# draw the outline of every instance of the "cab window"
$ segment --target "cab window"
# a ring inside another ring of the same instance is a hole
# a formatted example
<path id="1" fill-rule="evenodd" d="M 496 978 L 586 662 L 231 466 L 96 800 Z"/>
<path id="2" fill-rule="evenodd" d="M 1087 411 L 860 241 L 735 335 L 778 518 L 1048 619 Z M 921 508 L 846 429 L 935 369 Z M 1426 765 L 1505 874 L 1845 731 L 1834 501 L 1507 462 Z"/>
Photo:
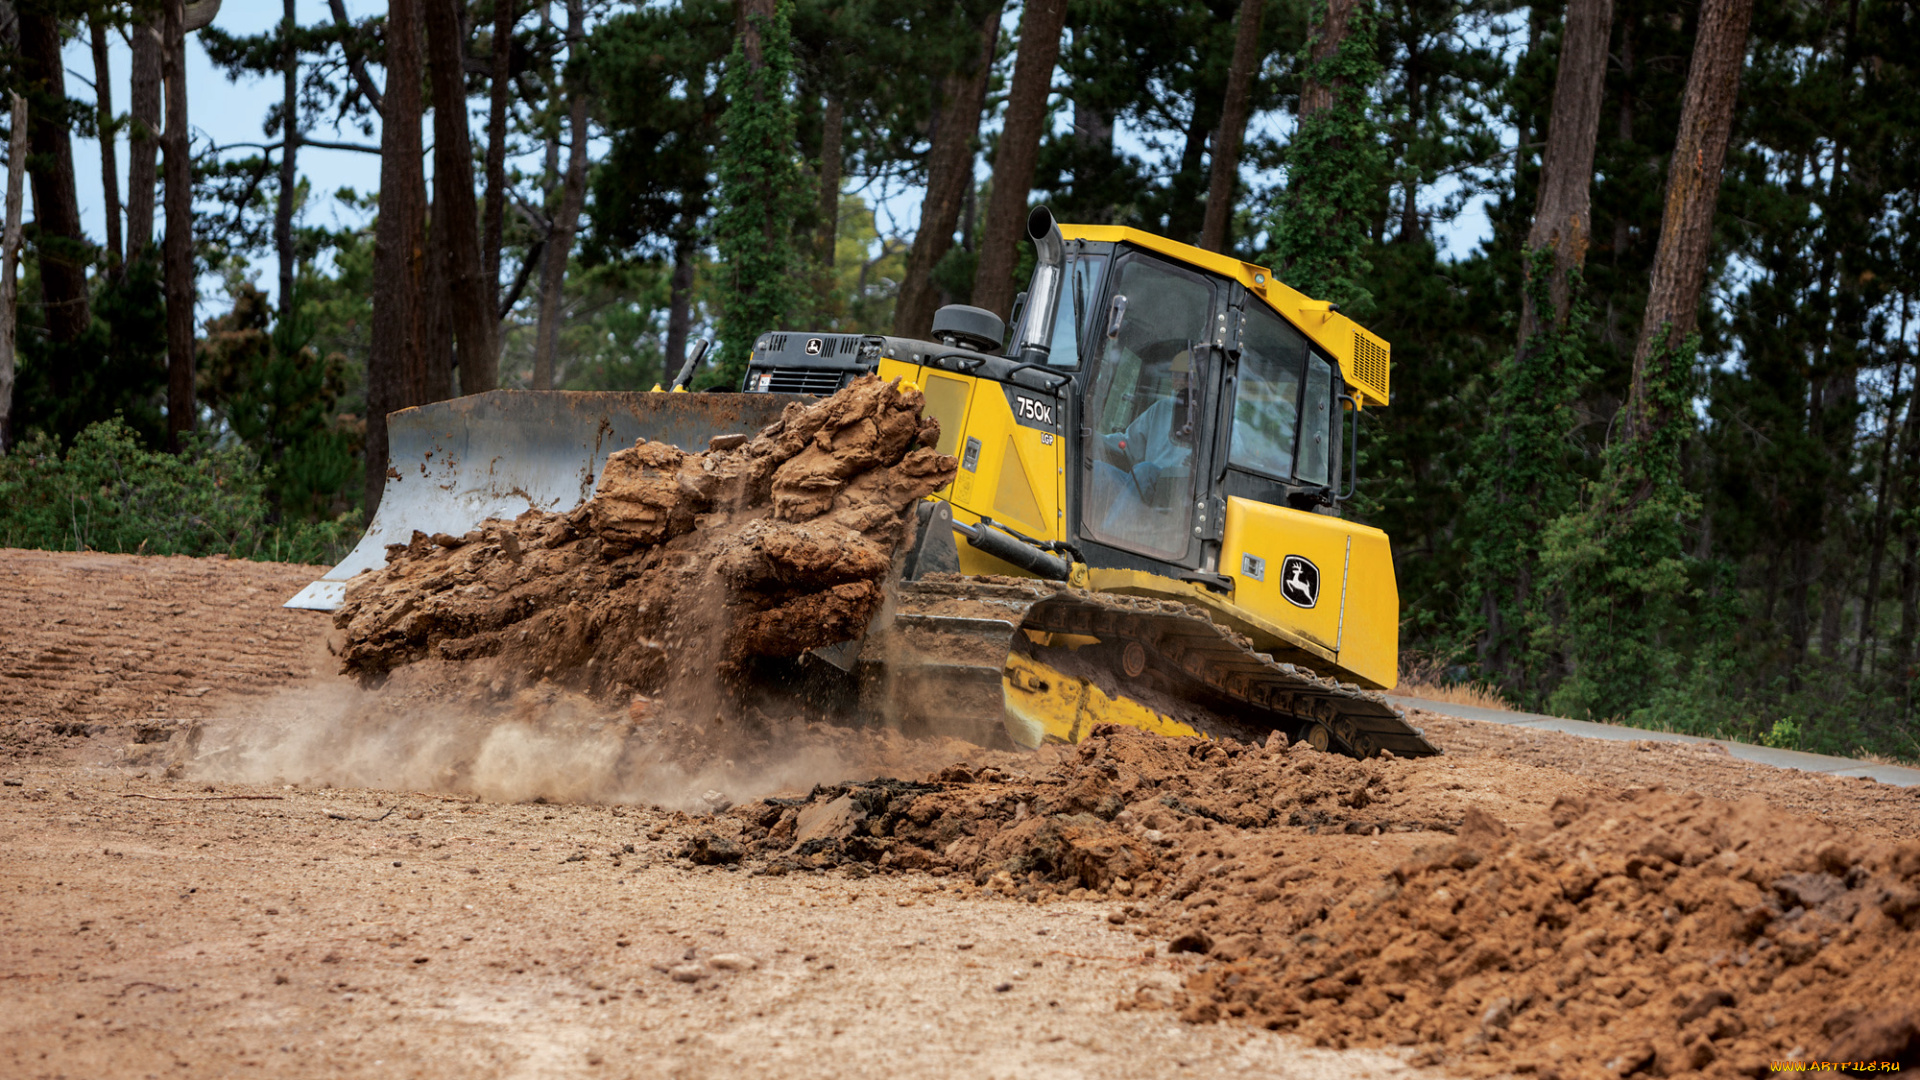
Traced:
<path id="1" fill-rule="evenodd" d="M 1201 373 L 1197 368 L 1209 337 L 1214 290 L 1207 277 L 1134 253 L 1116 264 L 1112 303 L 1126 302 L 1113 338 L 1103 340 L 1099 371 L 1087 402 L 1090 474 L 1082 506 L 1083 526 L 1094 539 L 1122 548 L 1167 559 L 1178 559 L 1188 552 L 1194 486 L 1195 396 Z"/>
<path id="2" fill-rule="evenodd" d="M 1331 460 L 1333 393 L 1333 366 L 1320 356 L 1310 354 L 1307 363 L 1307 375 L 1303 393 L 1302 424 L 1296 474 L 1300 482 L 1316 485 L 1328 485 Z"/>
<path id="3" fill-rule="evenodd" d="M 1107 259 L 1105 255 L 1082 255 L 1068 258 L 1056 309 L 1056 314 L 1047 362 L 1048 366 L 1073 368 L 1081 365 L 1080 344 L 1085 339 L 1085 330 L 1091 318 L 1090 306 L 1098 303 L 1105 274 Z"/>
<path id="4" fill-rule="evenodd" d="M 1300 406 L 1302 370 L 1310 348 L 1304 335 L 1268 309 L 1251 306 L 1242 330 L 1242 349 L 1234 409 L 1230 464 L 1281 479 L 1293 478 Z"/>
<path id="5" fill-rule="evenodd" d="M 1229 464 L 1280 480 L 1321 487 L 1329 483 L 1334 438 L 1333 409 L 1337 396 L 1336 369 L 1325 357 L 1313 351 L 1305 335 L 1265 307 L 1251 307 L 1242 330 L 1242 348 L 1234 407 Z"/>

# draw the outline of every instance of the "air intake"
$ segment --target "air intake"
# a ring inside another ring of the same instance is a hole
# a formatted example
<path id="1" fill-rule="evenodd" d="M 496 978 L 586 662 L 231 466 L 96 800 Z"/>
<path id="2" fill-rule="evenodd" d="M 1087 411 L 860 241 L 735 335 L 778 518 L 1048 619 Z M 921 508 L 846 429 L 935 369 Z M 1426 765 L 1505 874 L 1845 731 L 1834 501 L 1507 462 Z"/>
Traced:
<path id="1" fill-rule="evenodd" d="M 1389 349 L 1385 344 L 1364 331 L 1356 330 L 1354 336 L 1353 361 L 1353 376 L 1383 403 L 1388 400 L 1389 367 Z"/>

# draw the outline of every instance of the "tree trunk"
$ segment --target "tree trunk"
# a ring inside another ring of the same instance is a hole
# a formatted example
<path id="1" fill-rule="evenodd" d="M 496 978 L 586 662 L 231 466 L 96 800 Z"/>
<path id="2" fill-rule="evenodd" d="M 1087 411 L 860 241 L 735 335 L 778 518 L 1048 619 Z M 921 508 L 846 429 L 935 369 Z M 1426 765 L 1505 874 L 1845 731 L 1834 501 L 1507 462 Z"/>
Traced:
<path id="1" fill-rule="evenodd" d="M 292 236 L 292 221 L 297 180 L 297 155 L 301 131 L 298 116 L 298 89 L 299 53 L 297 42 L 296 0 L 283 0 L 282 47 L 283 102 L 282 125 L 283 144 L 279 172 L 279 188 L 275 214 L 274 235 L 279 275 L 278 311 L 281 320 L 289 320 L 294 313 L 295 263 L 296 256 Z"/>
<path id="2" fill-rule="evenodd" d="M 1264 0 L 1241 0 L 1221 122 L 1213 137 L 1208 196 L 1200 246 L 1208 251 L 1225 252 L 1241 146 L 1249 115 L 1252 86 L 1260 64 L 1259 40 Z"/>
<path id="3" fill-rule="evenodd" d="M 1019 43 L 1003 129 L 997 147 L 983 241 L 972 290 L 972 303 L 1006 318 L 1017 288 L 1013 278 L 1024 230 L 1030 193 L 1067 6 L 1066 0 L 1025 0 Z"/>
<path id="4" fill-rule="evenodd" d="M 1874 618 L 1882 581 L 1882 569 L 1889 538 L 1889 525 L 1897 488 L 1894 468 L 1896 443 L 1909 445 L 1920 432 L 1920 411 L 1913 406 L 1920 403 L 1920 395 L 1910 392 L 1905 425 L 1896 425 L 1896 417 L 1907 364 L 1903 355 L 1896 358 L 1887 412 L 1886 429 L 1876 491 L 1875 508 L 1869 533 L 1867 582 L 1863 594 L 1854 664 L 1855 676 L 1863 674 L 1877 634 Z M 1899 340 L 1905 341 L 1908 329 L 1908 302 L 1902 301 Z"/>
<path id="5" fill-rule="evenodd" d="M 543 195 L 550 196 L 560 181 L 559 155 L 560 141 L 558 123 L 550 122 L 545 125 L 546 133 L 543 162 Z M 559 71 L 550 54 L 548 77 L 548 116 L 559 113 L 561 87 Z M 541 38 L 545 38 L 552 28 L 551 11 L 551 0 L 542 2 L 540 20 Z"/>
<path id="6" fill-rule="evenodd" d="M 1591 231 L 1590 198 L 1594 157 L 1603 100 L 1613 0 L 1569 0 L 1534 220 L 1527 241 L 1528 252 L 1551 247 L 1554 263 L 1549 284 L 1553 326 L 1564 329 L 1570 309 L 1570 274 L 1583 266 Z M 1523 289 L 1519 337 L 1522 348 L 1540 326 L 1530 293 Z"/>
<path id="7" fill-rule="evenodd" d="M 425 279 L 425 184 L 421 158 L 422 68 L 418 0 L 393 0 L 388 9 L 387 79 L 383 92 L 381 179 L 376 227 L 367 387 L 368 407 L 365 448 L 365 507 L 369 519 L 376 512 L 387 475 L 387 414 L 428 401 L 422 293 Z"/>
<path id="8" fill-rule="evenodd" d="M 1311 61 L 1318 63 L 1335 55 L 1349 34 L 1350 22 L 1359 0 L 1327 0 L 1327 12 L 1325 20 L 1315 30 L 1309 53 Z M 1332 106 L 1339 82 L 1325 84 L 1310 78 L 1303 84 L 1297 118 L 1302 122 L 1312 115 Z"/>
<path id="9" fill-rule="evenodd" d="M 561 202 L 544 255 L 535 359 L 531 389 L 552 390 L 554 380 L 554 363 L 562 295 L 568 260 L 584 202 L 587 159 L 587 96 L 584 86 L 568 86 L 570 148 Z M 576 57 L 584 38 L 582 0 L 568 0 L 569 63 L 577 72 Z"/>
<path id="10" fill-rule="evenodd" d="M 474 191 L 472 153 L 467 112 L 459 0 L 424 0 L 426 39 L 431 69 L 434 112 L 434 195 L 436 232 L 445 234 L 439 243 L 447 255 L 446 265 L 437 272 L 444 274 L 453 335 L 458 344 L 461 394 L 474 394 L 496 387 L 499 324 L 495 309 L 498 298 L 497 274 L 490 282 L 486 275 Z"/>
<path id="11" fill-rule="evenodd" d="M 131 35 L 131 65 L 128 188 L 126 214 L 126 251 L 129 259 L 135 258 L 152 240 L 156 203 L 158 138 L 161 127 L 161 48 L 159 28 L 150 22 L 134 25 Z"/>
<path id="12" fill-rule="evenodd" d="M 512 34 L 517 18 L 517 0 L 496 0 L 489 105 L 488 143 L 485 165 L 486 188 L 483 213 L 482 274 L 491 287 L 495 309 L 496 345 L 494 357 L 496 380 L 498 368 L 498 306 L 506 187 L 504 170 L 511 71 Z"/>
<path id="13" fill-rule="evenodd" d="M 195 279 L 192 240 L 192 183 L 185 70 L 185 21 L 183 0 L 166 0 L 163 11 L 163 75 L 165 83 L 164 176 L 165 239 L 162 254 L 168 353 L 168 430 L 171 449 L 180 450 L 182 434 L 195 428 Z"/>
<path id="14" fill-rule="evenodd" d="M 436 168 L 432 200 L 429 204 L 421 304 L 426 401 L 444 400 L 453 397 L 453 376 L 458 355 L 455 345 L 455 320 L 450 294 L 452 255 L 446 218 L 445 189 L 439 179 Z"/>
<path id="15" fill-rule="evenodd" d="M 820 187 L 818 201 L 819 222 L 816 257 L 821 267 L 829 272 L 828 285 L 836 254 L 839 197 L 843 166 L 842 159 L 844 116 L 844 102 L 837 96 L 828 99 L 823 115 L 823 132 L 820 165 Z"/>
<path id="16" fill-rule="evenodd" d="M 89 17 L 89 23 L 97 105 L 97 125 L 100 146 L 103 196 L 105 204 L 105 234 L 110 266 L 116 271 L 125 259 L 122 230 L 121 207 L 117 158 L 117 131 L 111 93 L 111 72 L 108 58 L 107 27 L 96 13 Z"/>
<path id="17" fill-rule="evenodd" d="M 977 134 L 1000 27 L 1001 5 L 991 5 L 980 27 L 980 48 L 970 65 L 950 72 L 941 80 L 940 103 L 932 120 L 931 145 L 927 160 L 927 186 L 913 243 L 910 247 L 896 303 L 893 333 L 898 336 L 923 339 L 929 336 L 938 297 L 930 273 L 950 249 L 962 205 L 973 187 L 973 141 Z"/>
<path id="18" fill-rule="evenodd" d="M 19 49 L 24 80 L 52 106 L 33 109 L 29 123 L 30 152 L 28 161 L 34 197 L 43 303 L 50 336 L 54 342 L 70 342 L 80 337 L 91 323 L 86 273 L 88 259 L 87 242 L 81 227 L 68 125 L 56 107 L 66 98 L 59 20 L 36 3 L 18 7 Z M 55 392 L 64 397 L 68 379 L 65 370 L 53 373 Z"/>
<path id="19" fill-rule="evenodd" d="M 1634 361 L 1625 430 L 1627 439 L 1644 439 L 1671 420 L 1648 402 L 1647 361 L 1657 341 L 1672 347 L 1694 331 L 1709 253 L 1714 215 L 1748 33 L 1753 0 L 1704 0 L 1672 159 L 1661 232 Z"/>
<path id="20" fill-rule="evenodd" d="M 28 146 L 28 106 L 18 93 L 9 92 L 11 103 L 11 136 L 8 155 L 8 179 L 5 198 L 4 232 L 0 232 L 0 456 L 10 451 L 14 441 L 11 421 L 15 371 L 18 294 L 18 262 L 22 239 L 23 187 Z"/>
<path id="21" fill-rule="evenodd" d="M 668 323 L 661 384 L 669 387 L 686 360 L 691 324 L 691 296 L 694 274 L 693 254 L 695 245 L 691 235 L 682 235 L 675 239 L 673 268 L 670 279 Z"/>

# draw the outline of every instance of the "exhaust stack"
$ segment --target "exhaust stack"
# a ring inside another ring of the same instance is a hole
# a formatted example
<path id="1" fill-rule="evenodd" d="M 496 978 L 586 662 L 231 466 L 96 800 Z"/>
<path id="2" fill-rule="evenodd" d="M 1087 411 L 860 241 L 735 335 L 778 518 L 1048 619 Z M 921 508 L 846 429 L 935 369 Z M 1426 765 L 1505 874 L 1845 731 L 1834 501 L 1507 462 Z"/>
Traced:
<path id="1" fill-rule="evenodd" d="M 1046 206 L 1038 206 L 1031 212 L 1027 221 L 1027 231 L 1036 248 L 1036 264 L 1030 284 L 1020 338 L 1014 352 L 1021 362 L 1045 364 L 1049 353 L 1057 302 L 1064 274 L 1064 241 L 1054 217 Z"/>

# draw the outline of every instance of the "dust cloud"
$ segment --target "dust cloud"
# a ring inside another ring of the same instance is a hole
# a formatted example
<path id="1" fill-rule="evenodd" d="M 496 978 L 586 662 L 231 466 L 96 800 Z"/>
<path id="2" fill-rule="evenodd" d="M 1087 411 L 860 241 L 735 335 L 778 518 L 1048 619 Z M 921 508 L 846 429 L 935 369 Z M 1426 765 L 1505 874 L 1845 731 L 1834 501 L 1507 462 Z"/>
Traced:
<path id="1" fill-rule="evenodd" d="M 786 791 L 804 792 L 817 785 L 941 767 L 979 752 L 968 744 L 948 739 L 909 739 L 892 730 L 836 726 L 803 716 L 771 717 L 758 710 L 697 721 L 660 701 L 637 697 L 626 709 L 611 709 L 582 694 L 537 685 L 500 700 L 450 689 L 439 665 L 428 662 L 371 690 L 346 681 L 294 691 L 204 723 L 183 747 L 170 772 L 188 779 L 242 783 L 440 792 L 499 802 L 643 804 L 690 812 L 707 812 Z"/>

